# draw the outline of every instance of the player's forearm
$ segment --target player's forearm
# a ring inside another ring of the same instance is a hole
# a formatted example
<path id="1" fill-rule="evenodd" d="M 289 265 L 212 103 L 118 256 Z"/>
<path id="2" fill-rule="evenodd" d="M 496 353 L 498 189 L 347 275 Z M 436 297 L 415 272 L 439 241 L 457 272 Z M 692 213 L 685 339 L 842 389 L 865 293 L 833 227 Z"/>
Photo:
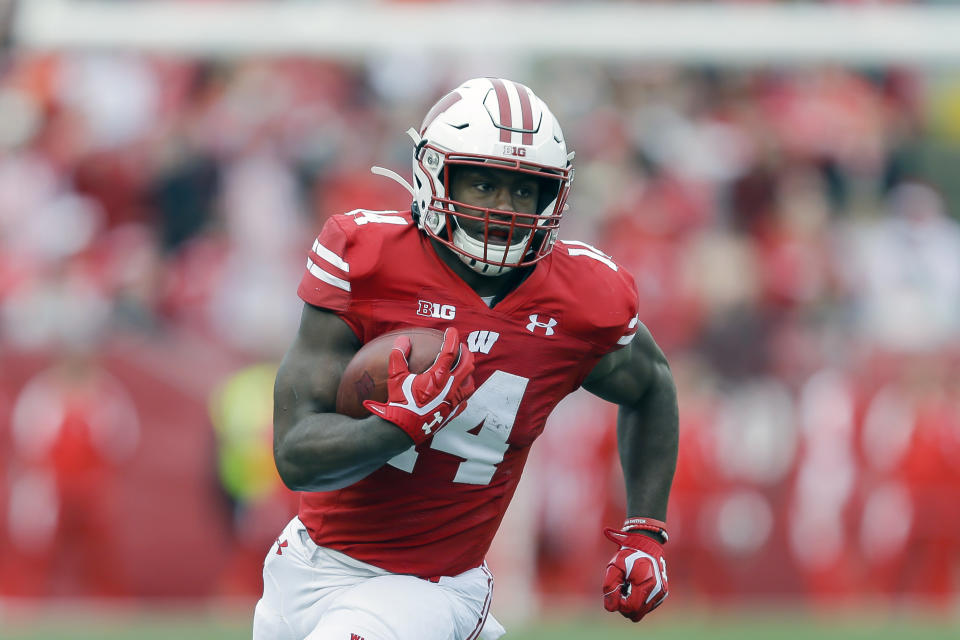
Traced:
<path id="1" fill-rule="evenodd" d="M 626 485 L 627 499 L 627 516 L 646 516 L 666 521 L 667 505 L 678 454 L 678 414 L 676 389 L 669 371 L 665 369 L 640 400 L 631 406 L 621 405 L 618 416 L 618 447 Z"/>
<path id="2" fill-rule="evenodd" d="M 276 439 L 274 449 L 275 461 L 281 478 L 290 489 L 300 491 L 331 491 L 351 485 L 378 469 L 388 460 L 412 446 L 411 438 L 397 427 L 374 416 L 358 420 L 337 414 L 328 413 L 307 415 Z"/>

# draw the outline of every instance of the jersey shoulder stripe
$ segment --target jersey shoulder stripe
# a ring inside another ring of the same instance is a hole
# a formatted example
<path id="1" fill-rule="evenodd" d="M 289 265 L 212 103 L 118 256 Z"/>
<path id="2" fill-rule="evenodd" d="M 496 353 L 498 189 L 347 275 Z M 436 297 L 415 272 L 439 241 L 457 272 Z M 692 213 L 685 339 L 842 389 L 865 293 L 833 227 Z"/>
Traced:
<path id="1" fill-rule="evenodd" d="M 318 237 L 314 242 L 312 249 L 313 251 L 318 257 L 344 272 L 349 274 L 349 264 L 338 254 L 321 244 Z"/>
<path id="2" fill-rule="evenodd" d="M 638 322 L 639 324 L 639 315 L 635 315 L 633 319 L 628 323 L 626 333 L 618 340 L 617 344 L 621 346 L 629 345 L 636 333 Z"/>
<path id="3" fill-rule="evenodd" d="M 337 277 L 325 270 L 308 257 L 306 267 L 309 273 L 319 280 L 347 292 L 351 291 L 351 286 L 348 280 Z"/>
<path id="4" fill-rule="evenodd" d="M 348 275 L 351 267 L 337 251 L 343 252 L 345 247 L 334 250 L 327 247 L 321 240 L 326 235 L 325 242 L 336 241 L 326 230 L 314 241 L 311 250 L 308 254 L 306 267 L 309 274 L 321 281 L 345 291 L 350 292 L 351 288 Z"/>
<path id="5" fill-rule="evenodd" d="M 378 265 L 385 251 L 394 245 L 399 234 L 407 233 L 413 225 L 409 212 L 356 209 L 345 214 L 331 216 L 326 222 L 307 253 L 306 267 L 298 291 L 301 298 L 316 306 L 344 312 L 352 305 L 352 298 L 373 269 Z"/>

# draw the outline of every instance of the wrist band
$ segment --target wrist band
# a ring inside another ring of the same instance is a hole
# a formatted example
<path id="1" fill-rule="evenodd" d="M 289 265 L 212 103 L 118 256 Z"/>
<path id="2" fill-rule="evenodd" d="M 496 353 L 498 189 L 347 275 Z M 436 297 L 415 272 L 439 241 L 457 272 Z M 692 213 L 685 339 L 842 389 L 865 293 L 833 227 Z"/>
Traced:
<path id="1" fill-rule="evenodd" d="M 668 541 L 668 535 L 666 529 L 666 523 L 655 519 L 644 517 L 634 517 L 626 519 L 622 528 L 622 532 L 627 532 L 639 530 L 651 531 L 659 534 L 664 544 Z"/>

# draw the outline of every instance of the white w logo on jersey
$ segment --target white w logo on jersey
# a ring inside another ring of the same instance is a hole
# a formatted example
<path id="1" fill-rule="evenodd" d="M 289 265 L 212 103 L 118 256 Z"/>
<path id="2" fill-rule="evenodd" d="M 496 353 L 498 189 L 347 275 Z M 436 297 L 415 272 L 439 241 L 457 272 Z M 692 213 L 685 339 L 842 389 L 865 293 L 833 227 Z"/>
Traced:
<path id="1" fill-rule="evenodd" d="M 470 333 L 467 339 L 467 344 L 470 351 L 475 353 L 480 352 L 488 355 L 492 347 L 499 337 L 499 332 L 478 330 Z"/>
<path id="2" fill-rule="evenodd" d="M 543 328 L 545 331 L 545 335 L 549 336 L 555 334 L 553 327 L 557 325 L 557 320 L 551 317 L 547 322 L 539 322 L 539 314 L 531 314 L 529 317 L 530 323 L 525 327 L 528 331 L 535 333 L 537 328 Z"/>

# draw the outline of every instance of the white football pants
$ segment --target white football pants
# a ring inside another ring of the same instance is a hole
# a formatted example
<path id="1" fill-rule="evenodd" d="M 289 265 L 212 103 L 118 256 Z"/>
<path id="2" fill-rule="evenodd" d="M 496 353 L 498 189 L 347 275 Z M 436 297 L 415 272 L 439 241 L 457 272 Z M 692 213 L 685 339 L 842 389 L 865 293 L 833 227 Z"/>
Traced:
<path id="1" fill-rule="evenodd" d="M 314 543 L 299 518 L 294 517 L 267 554 L 263 568 L 264 593 L 254 609 L 253 640 L 496 640 L 506 632 L 489 613 L 494 579 L 485 565 L 452 577 L 443 577 L 436 583 L 411 576 L 394 574 Z"/>

